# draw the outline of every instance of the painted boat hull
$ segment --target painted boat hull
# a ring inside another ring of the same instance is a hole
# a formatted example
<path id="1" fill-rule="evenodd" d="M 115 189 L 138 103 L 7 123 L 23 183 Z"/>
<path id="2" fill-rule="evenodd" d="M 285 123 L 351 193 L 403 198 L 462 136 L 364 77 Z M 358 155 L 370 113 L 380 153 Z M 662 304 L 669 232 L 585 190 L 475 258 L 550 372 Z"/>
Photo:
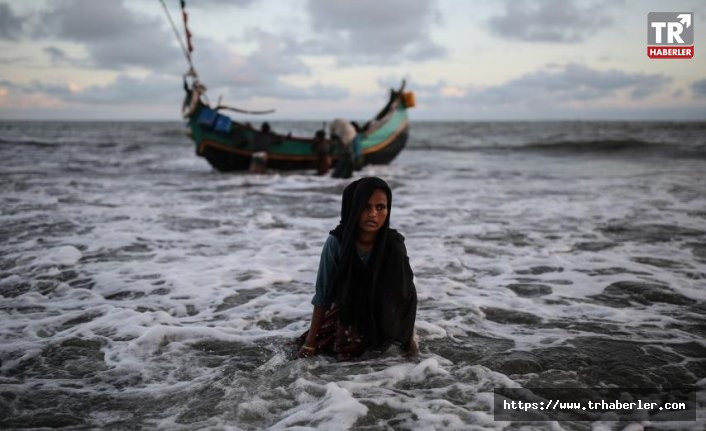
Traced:
<path id="1" fill-rule="evenodd" d="M 284 170 L 301 170 L 316 169 L 317 159 L 314 149 L 314 139 L 281 135 L 256 129 L 247 124 L 232 122 L 226 131 L 217 131 L 212 127 L 202 125 L 199 120 L 201 110 L 210 108 L 200 104 L 188 118 L 189 133 L 196 146 L 196 154 L 203 157 L 218 171 L 240 171 L 249 169 L 253 154 L 263 147 L 267 148 L 267 169 Z M 409 125 L 407 113 L 400 92 L 392 91 L 389 103 L 371 123 L 375 125 L 364 132 L 361 142 L 362 152 L 362 164 L 389 164 L 405 147 L 409 134 Z M 336 149 L 337 144 L 329 140 L 329 148 Z M 337 160 L 337 153 L 331 152 L 332 161 Z"/>

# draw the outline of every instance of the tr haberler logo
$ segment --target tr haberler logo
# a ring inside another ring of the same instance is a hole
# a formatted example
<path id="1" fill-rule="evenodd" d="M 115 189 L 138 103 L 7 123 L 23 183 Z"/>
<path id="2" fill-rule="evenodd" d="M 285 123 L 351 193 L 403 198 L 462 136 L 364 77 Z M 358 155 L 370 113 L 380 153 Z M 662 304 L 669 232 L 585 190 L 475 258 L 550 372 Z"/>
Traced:
<path id="1" fill-rule="evenodd" d="M 694 57 L 694 37 L 693 12 L 649 12 L 647 21 L 648 43 L 647 49 L 648 57 L 654 59 L 688 59 Z"/>

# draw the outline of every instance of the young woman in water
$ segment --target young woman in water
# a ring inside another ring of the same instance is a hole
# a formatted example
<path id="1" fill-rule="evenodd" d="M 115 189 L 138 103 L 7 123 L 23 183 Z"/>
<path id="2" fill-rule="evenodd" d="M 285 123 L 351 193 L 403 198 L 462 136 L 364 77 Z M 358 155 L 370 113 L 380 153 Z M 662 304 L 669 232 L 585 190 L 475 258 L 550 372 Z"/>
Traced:
<path id="1" fill-rule="evenodd" d="M 316 281 L 316 292 L 312 302 L 314 306 L 310 327 L 297 341 L 298 350 L 297 357 L 307 357 L 321 353 L 334 354 L 338 360 L 347 360 L 359 356 L 369 348 L 381 348 L 392 343 L 398 344 L 407 355 L 415 355 L 418 349 L 414 334 L 417 299 L 412 272 L 404 243 L 404 237 L 389 226 L 391 203 L 391 190 L 385 181 L 376 177 L 366 177 L 349 184 L 343 192 L 340 223 L 330 233 L 323 248 Z"/>

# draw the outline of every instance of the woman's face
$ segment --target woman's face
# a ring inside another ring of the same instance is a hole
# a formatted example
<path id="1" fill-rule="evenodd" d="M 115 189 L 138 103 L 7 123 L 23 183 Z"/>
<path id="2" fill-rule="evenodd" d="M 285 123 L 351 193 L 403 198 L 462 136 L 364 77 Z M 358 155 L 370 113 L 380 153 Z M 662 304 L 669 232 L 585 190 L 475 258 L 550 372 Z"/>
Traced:
<path id="1" fill-rule="evenodd" d="M 385 223 L 388 213 L 388 207 L 387 196 L 384 190 L 376 188 L 370 197 L 366 205 L 363 209 L 359 217 L 358 226 L 361 231 L 373 233 L 378 231 Z"/>

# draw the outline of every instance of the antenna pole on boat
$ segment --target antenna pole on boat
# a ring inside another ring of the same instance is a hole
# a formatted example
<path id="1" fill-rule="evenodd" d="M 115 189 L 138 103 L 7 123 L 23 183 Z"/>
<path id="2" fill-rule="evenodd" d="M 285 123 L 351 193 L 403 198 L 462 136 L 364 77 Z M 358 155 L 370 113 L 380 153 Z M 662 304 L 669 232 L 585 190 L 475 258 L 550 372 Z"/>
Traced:
<path id="1" fill-rule="evenodd" d="M 166 15 L 170 23 L 178 42 L 187 61 L 190 67 L 190 70 L 194 70 L 189 51 L 187 49 L 180 35 L 165 3 L 164 0 L 160 0 Z"/>

